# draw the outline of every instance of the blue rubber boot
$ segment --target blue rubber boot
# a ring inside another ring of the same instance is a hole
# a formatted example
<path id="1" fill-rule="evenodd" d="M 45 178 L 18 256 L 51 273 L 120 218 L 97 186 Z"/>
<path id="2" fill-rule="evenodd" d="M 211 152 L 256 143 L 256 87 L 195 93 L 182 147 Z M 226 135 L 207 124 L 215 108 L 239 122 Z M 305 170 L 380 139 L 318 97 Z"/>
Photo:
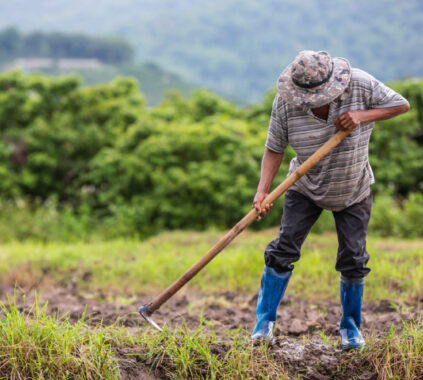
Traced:
<path id="1" fill-rule="evenodd" d="M 361 319 L 361 311 L 364 282 L 364 278 L 348 278 L 341 275 L 340 296 L 343 312 L 342 318 L 340 324 L 341 343 L 342 349 L 346 351 L 352 349 L 364 347 L 366 345 L 364 340 L 360 331 Z"/>
<path id="2" fill-rule="evenodd" d="M 274 340 L 273 334 L 273 330 L 276 320 L 276 313 L 287 286 L 292 273 L 292 271 L 288 271 L 279 273 L 271 267 L 265 266 L 262 276 L 260 288 L 258 296 L 256 314 L 257 323 L 250 339 L 256 341 L 264 340 L 272 344 Z"/>

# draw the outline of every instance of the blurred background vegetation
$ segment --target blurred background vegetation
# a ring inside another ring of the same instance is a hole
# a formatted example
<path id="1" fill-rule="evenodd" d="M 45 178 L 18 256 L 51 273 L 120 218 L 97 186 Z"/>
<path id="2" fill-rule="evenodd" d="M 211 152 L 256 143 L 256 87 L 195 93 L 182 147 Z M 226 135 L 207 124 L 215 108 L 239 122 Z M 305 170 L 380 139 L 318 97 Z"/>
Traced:
<path id="1" fill-rule="evenodd" d="M 374 234 L 410 237 L 423 236 L 423 81 L 415 78 L 423 77 L 423 34 L 423 4 L 417 0 L 368 2 L 364 0 L 318 1 L 216 1 L 212 3 L 167 0 L 83 1 L 17 0 L 0 4 L 0 35 L 0 120 L 0 239 L 24 239 L 59 240 L 128 237 L 146 237 L 164 230 L 185 229 L 228 228 L 249 210 L 260 175 L 260 165 L 274 93 L 274 83 L 279 73 L 301 49 L 328 50 L 334 56 L 346 56 L 353 64 L 390 83 L 411 102 L 412 109 L 409 113 L 377 125 L 370 146 L 371 163 L 376 176 L 375 199 L 371 229 Z M 254 228 L 264 228 L 279 224 L 281 200 L 274 211 Z M 334 228 L 331 215 L 325 212 L 313 230 L 319 232 Z M 294 152 L 289 149 L 275 183 L 283 180 Z"/>
<path id="2" fill-rule="evenodd" d="M 225 228 L 231 226 L 249 210 L 260 175 L 260 164 L 274 92 L 270 90 L 261 103 L 244 109 L 207 90 L 196 90 L 188 100 L 173 91 L 157 107 L 148 107 L 134 79 L 119 78 L 111 83 L 82 87 L 78 76 L 51 78 L 41 74 L 24 75 L 18 71 L 0 75 L 0 129 L 3 137 L 0 143 L 0 238 L 35 238 L 45 240 L 83 238 L 145 237 L 168 229 L 188 229 Z M 408 80 L 391 84 L 411 102 L 411 112 L 377 125 L 372 137 L 370 149 L 371 162 L 376 176 L 374 208 L 371 231 L 383 235 L 417 237 L 422 235 L 423 201 L 422 191 L 423 175 L 422 123 L 423 119 L 423 80 Z M 279 202 L 276 210 L 254 227 L 261 228 L 279 224 L 281 210 Z M 315 228 L 316 232 L 334 228 L 331 216 L 325 213 Z M 288 170 L 288 162 L 295 155 L 289 148 L 275 183 L 282 181 Z"/>
<path id="3" fill-rule="evenodd" d="M 422 0 L 380 0 L 376 1 L 360 0 L 310 0 L 306 1 L 288 0 L 216 0 L 211 2 L 186 0 L 100 0 L 93 2 L 82 0 L 15 0 L 0 2 L 0 28 L 14 26 L 26 33 L 37 31 L 51 32 L 84 33 L 93 36 L 118 36 L 127 40 L 133 46 L 135 62 L 153 61 L 166 71 L 177 74 L 190 83 L 201 84 L 230 99 L 249 104 L 261 101 L 264 93 L 273 86 L 280 72 L 302 49 L 327 50 L 334 56 L 348 57 L 354 67 L 360 67 L 383 81 L 390 81 L 410 76 L 423 77 L 422 45 L 423 5 Z M 144 92 L 144 83 L 140 80 Z"/>
<path id="4" fill-rule="evenodd" d="M 17 28 L 10 27 L 0 31 L 0 70 L 7 71 L 19 69 L 25 72 L 39 72 L 52 76 L 56 76 L 68 73 L 78 73 L 82 78 L 85 85 L 108 82 L 120 75 L 133 76 L 137 79 L 150 104 L 156 105 L 163 97 L 166 90 L 170 88 L 175 89 L 187 96 L 194 87 L 179 76 L 171 72 L 166 71 L 153 62 L 138 63 L 134 61 L 134 51 L 131 45 L 123 39 L 115 36 L 109 37 L 92 37 L 82 34 L 70 34 L 55 32 L 48 33 L 42 32 L 31 32 L 23 35 Z"/>

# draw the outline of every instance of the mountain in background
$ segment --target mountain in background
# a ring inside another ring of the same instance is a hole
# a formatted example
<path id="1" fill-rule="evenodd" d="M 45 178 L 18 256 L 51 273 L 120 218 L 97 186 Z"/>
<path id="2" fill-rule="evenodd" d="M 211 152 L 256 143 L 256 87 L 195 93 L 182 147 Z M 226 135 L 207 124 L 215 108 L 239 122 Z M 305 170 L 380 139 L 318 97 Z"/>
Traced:
<path id="1" fill-rule="evenodd" d="M 384 81 L 411 76 L 423 76 L 423 2 L 419 0 L 381 0 L 377 1 L 359 0 L 310 0 L 301 2 L 297 0 L 215 0 L 211 2 L 195 0 L 99 0 L 92 2 L 81 0 L 15 0 L 0 2 L 0 27 L 15 26 L 23 30 L 58 30 L 66 32 L 81 32 L 93 35 L 117 35 L 126 39 L 134 46 L 137 60 L 157 62 L 166 69 L 181 75 L 191 82 L 199 83 L 232 98 L 251 103 L 260 100 L 267 89 L 274 85 L 281 70 L 294 58 L 298 51 L 305 49 L 329 51 L 333 56 L 342 56 L 348 58 L 353 66 L 362 68 Z"/>
<path id="2" fill-rule="evenodd" d="M 0 32 L 0 71 L 20 70 L 27 73 L 32 72 L 41 72 L 48 75 L 55 76 L 70 73 L 78 73 L 87 85 L 108 82 L 119 76 L 133 76 L 138 80 L 142 91 L 150 105 L 157 105 L 163 98 L 167 90 L 172 89 L 177 90 L 184 95 L 189 95 L 194 87 L 175 74 L 164 70 L 156 64 L 148 62 L 140 63 L 135 62 L 133 58 L 133 49 L 128 42 L 120 38 L 112 37 L 91 37 L 80 33 L 76 34 L 59 32 L 33 32 L 25 34 L 20 33 L 16 28 L 7 28 Z"/>

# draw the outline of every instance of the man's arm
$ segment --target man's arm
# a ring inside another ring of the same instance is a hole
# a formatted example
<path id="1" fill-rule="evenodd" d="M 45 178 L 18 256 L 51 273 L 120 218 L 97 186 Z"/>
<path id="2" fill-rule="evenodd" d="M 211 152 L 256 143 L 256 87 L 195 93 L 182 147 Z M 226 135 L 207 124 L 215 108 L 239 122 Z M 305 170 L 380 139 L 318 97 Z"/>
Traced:
<path id="1" fill-rule="evenodd" d="M 268 204 L 265 208 L 261 208 L 261 204 L 265 197 L 267 196 L 275 176 L 280 167 L 283 157 L 283 153 L 274 152 L 267 148 L 266 148 L 262 159 L 261 170 L 261 175 L 259 183 L 256 194 L 254 198 L 253 204 L 253 208 L 255 208 L 259 214 L 256 220 L 259 220 L 267 214 L 273 206 L 273 204 Z"/>
<path id="2" fill-rule="evenodd" d="M 380 121 L 389 119 L 399 115 L 408 111 L 410 108 L 409 104 L 405 104 L 403 105 L 385 108 L 377 108 L 368 110 L 364 110 L 350 111 L 345 113 L 341 115 L 335 119 L 334 123 L 337 128 L 341 130 L 352 130 L 361 123 L 370 122 Z"/>

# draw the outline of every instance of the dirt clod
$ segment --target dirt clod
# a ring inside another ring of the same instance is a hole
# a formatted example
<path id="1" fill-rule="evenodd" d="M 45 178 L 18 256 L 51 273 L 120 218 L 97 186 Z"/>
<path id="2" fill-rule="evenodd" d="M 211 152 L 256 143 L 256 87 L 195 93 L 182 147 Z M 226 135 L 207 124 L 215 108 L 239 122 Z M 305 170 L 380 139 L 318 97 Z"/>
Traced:
<path id="1" fill-rule="evenodd" d="M 341 312 L 341 306 L 335 303 L 311 302 L 290 297 L 279 307 L 277 324 L 275 332 L 276 342 L 269 349 L 277 363 L 282 364 L 296 379 L 299 372 L 301 379 L 336 379 L 336 370 L 347 354 L 332 344 L 339 334 L 338 328 Z M 191 329 L 195 329 L 200 325 L 200 314 L 206 330 L 212 326 L 218 336 L 223 336 L 231 329 L 244 329 L 247 337 L 255 325 L 255 304 L 257 298 L 232 292 L 212 294 L 193 293 L 174 297 L 152 316 L 161 327 L 166 323 L 171 328 L 185 324 Z M 98 295 L 81 293 L 76 289 L 63 287 L 41 293 L 38 297 L 38 303 L 48 302 L 47 309 L 48 313 L 68 317 L 71 322 L 75 322 L 85 314 L 88 324 L 95 325 L 101 322 L 105 325 L 118 324 L 137 330 L 151 327 L 144 322 L 137 311 L 138 307 L 150 301 L 150 296 L 139 295 L 131 305 L 122 305 L 112 302 L 106 302 Z M 395 305 L 389 300 L 383 300 L 374 304 L 364 304 L 362 331 L 364 336 L 370 333 L 385 336 L 391 326 L 400 327 L 404 319 L 415 319 L 423 316 L 423 312 L 419 307 L 414 308 L 410 305 Z M 165 378 L 165 372 L 160 372 L 160 368 L 152 371 L 149 364 L 137 352 L 137 348 L 129 350 L 119 350 L 115 353 L 120 360 L 122 379 L 152 379 Z M 35 294 L 32 290 L 26 294 L 25 304 L 22 290 L 17 293 L 16 301 L 19 308 L 28 310 L 28 305 L 32 305 L 35 299 Z M 366 369 L 355 368 L 354 377 L 361 380 L 376 379 L 378 375 Z M 227 342 L 211 346 L 211 354 L 224 358 L 230 346 Z M 14 288 L 0 288 L 0 299 L 7 302 L 6 294 L 13 295 Z M 332 339 L 330 345 L 322 343 L 322 333 L 327 337 Z M 349 375 L 343 378 L 353 378 Z"/>

